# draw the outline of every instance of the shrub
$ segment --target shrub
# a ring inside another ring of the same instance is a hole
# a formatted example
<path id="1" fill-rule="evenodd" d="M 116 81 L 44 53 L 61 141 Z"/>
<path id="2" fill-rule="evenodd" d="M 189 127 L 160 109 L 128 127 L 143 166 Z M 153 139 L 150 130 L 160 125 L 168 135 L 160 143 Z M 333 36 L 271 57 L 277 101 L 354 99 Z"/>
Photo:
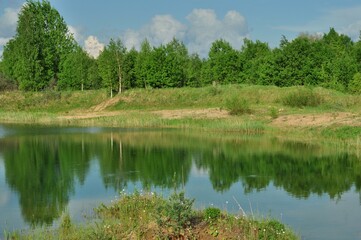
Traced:
<path id="1" fill-rule="evenodd" d="M 272 107 L 271 109 L 270 107 L 269 113 L 272 119 L 274 119 L 278 118 L 279 114 L 278 110 L 274 107 Z"/>
<path id="2" fill-rule="evenodd" d="M 159 226 L 166 226 L 172 228 L 176 236 L 179 235 L 181 230 L 191 225 L 191 221 L 194 216 L 194 211 L 193 213 L 192 207 L 195 199 L 189 199 L 185 198 L 184 192 L 177 193 L 175 192 L 170 196 L 168 201 L 164 205 L 159 207 L 157 219 Z"/>
<path id="3" fill-rule="evenodd" d="M 322 97 L 311 89 L 307 88 L 301 88 L 303 89 L 299 89 L 295 92 L 293 92 L 289 94 L 282 99 L 282 103 L 287 106 L 294 107 L 299 107 L 299 108 L 308 106 L 313 107 L 319 106 L 322 102 Z"/>
<path id="4" fill-rule="evenodd" d="M 352 81 L 350 82 L 348 87 L 349 91 L 353 93 L 360 94 L 361 92 L 361 73 L 356 73 L 353 77 Z"/>
<path id="5" fill-rule="evenodd" d="M 212 207 L 209 207 L 205 209 L 204 216 L 205 220 L 211 222 L 216 220 L 220 218 L 221 213 L 220 209 Z"/>
<path id="6" fill-rule="evenodd" d="M 210 87 L 208 91 L 210 92 L 208 93 L 212 96 L 215 96 L 221 94 L 222 92 L 221 88 L 217 85 L 214 85 Z"/>
<path id="7" fill-rule="evenodd" d="M 226 108 L 232 116 L 233 115 L 240 115 L 253 113 L 252 112 L 250 108 L 249 103 L 246 99 L 236 97 L 231 98 L 226 101 Z"/>
<path id="8" fill-rule="evenodd" d="M 16 90 L 17 88 L 16 84 L 12 81 L 8 79 L 0 72 L 0 91 L 5 91 Z"/>

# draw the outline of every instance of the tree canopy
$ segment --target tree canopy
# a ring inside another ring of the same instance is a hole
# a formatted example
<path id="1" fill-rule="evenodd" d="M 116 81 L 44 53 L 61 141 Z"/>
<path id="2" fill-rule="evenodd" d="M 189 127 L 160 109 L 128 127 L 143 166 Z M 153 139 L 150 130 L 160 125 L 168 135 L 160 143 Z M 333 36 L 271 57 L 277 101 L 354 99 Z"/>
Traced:
<path id="1" fill-rule="evenodd" d="M 64 20 L 60 15 L 58 11 L 52 7 L 48 1 L 33 1 L 29 0 L 22 8 L 20 12 L 15 37 L 7 43 L 4 49 L 3 58 L 4 71 L 6 75 L 16 80 L 20 89 L 27 90 L 42 90 L 56 85 L 59 77 L 60 66 L 66 55 L 70 53 L 76 44 Z"/>
<path id="2" fill-rule="evenodd" d="M 271 49 L 266 42 L 244 39 L 244 44 L 236 49 L 227 41 L 220 39 L 213 42 L 207 57 L 202 59 L 196 53 L 190 53 L 184 43 L 175 38 L 168 43 L 153 47 L 146 38 L 139 49 L 126 49 L 121 39 L 112 39 L 97 59 L 90 57 L 75 41 L 70 33 L 64 20 L 48 1 L 38 1 L 28 0 L 20 12 L 16 35 L 4 46 L 3 59 L 0 63 L 0 86 L 9 86 L 28 91 L 40 91 L 48 89 L 69 90 L 77 90 L 107 88 L 111 96 L 116 92 L 120 93 L 124 90 L 131 88 L 160 88 L 189 86 L 194 87 L 200 87 L 214 83 L 223 84 L 243 83 L 247 84 L 272 85 L 283 87 L 298 85 L 319 86 L 335 89 L 341 91 L 359 92 L 361 68 L 361 39 L 355 42 L 348 36 L 338 33 L 332 27 L 329 32 L 322 36 L 318 35 L 301 34 L 290 42 L 283 36 L 278 47 Z M 1 87 L 0 89 L 9 89 L 9 87 Z"/>

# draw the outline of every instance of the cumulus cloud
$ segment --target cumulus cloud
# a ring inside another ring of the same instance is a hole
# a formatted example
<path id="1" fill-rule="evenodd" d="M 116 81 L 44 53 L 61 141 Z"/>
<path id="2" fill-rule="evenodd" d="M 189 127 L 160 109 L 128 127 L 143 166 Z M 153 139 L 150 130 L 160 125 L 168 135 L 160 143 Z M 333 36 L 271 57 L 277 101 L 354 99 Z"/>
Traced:
<path id="1" fill-rule="evenodd" d="M 151 44 L 156 46 L 170 42 L 174 37 L 180 40 L 184 41 L 190 51 L 199 53 L 202 56 L 206 56 L 210 47 L 212 42 L 221 38 L 231 43 L 236 48 L 240 48 L 245 37 L 248 37 L 249 32 L 245 18 L 241 14 L 236 11 L 230 11 L 225 15 L 223 19 L 219 19 L 214 10 L 208 9 L 194 9 L 186 18 L 186 23 L 182 23 L 170 15 L 158 15 L 153 18 L 149 24 L 147 24 L 139 30 L 127 30 L 124 35 L 123 38 L 124 43 L 127 48 L 136 47 L 138 50 L 142 41 L 143 41 L 146 37 Z"/>
<path id="2" fill-rule="evenodd" d="M 0 57 L 2 54 L 3 50 L 3 46 L 15 35 L 17 22 L 18 18 L 18 14 L 20 10 L 20 8 L 14 9 L 16 8 L 5 8 L 1 14 L 0 12 Z"/>
<path id="3" fill-rule="evenodd" d="M 68 29 L 71 34 L 73 35 L 74 39 L 78 42 L 82 42 L 84 39 L 84 37 L 81 32 L 81 29 L 77 27 L 71 26 L 73 25 L 68 25 Z"/>
<path id="4" fill-rule="evenodd" d="M 85 41 L 84 49 L 88 52 L 89 55 L 95 58 L 97 58 L 101 52 L 104 48 L 104 44 L 100 42 L 99 41 L 96 36 L 89 36 Z"/>
<path id="5" fill-rule="evenodd" d="M 125 32 L 124 39 L 124 43 L 127 48 L 135 47 L 139 48 L 142 41 L 143 41 L 146 37 L 151 44 L 156 46 L 161 44 L 165 44 L 171 41 L 174 37 L 178 39 L 183 39 L 186 30 L 186 26 L 181 23 L 174 18 L 170 15 L 158 15 L 153 18 L 149 24 L 147 24 L 138 31 L 129 29 Z"/>
<path id="6" fill-rule="evenodd" d="M 223 20 L 217 18 L 217 16 L 214 10 L 206 9 L 195 9 L 186 17 L 189 22 L 189 28 L 187 34 L 187 43 L 190 51 L 200 53 L 200 55 L 205 56 L 208 52 L 212 43 L 216 40 L 221 38 L 229 42 L 233 47 L 238 49 L 243 43 L 243 39 L 248 36 L 249 31 L 247 25 L 245 18 L 239 13 L 235 11 L 229 11 L 225 16 Z"/>
<path id="7" fill-rule="evenodd" d="M 18 14 L 20 10 L 21 9 L 5 8 L 1 16 L 0 17 L 0 35 L 9 37 L 15 33 L 17 21 L 18 19 Z"/>

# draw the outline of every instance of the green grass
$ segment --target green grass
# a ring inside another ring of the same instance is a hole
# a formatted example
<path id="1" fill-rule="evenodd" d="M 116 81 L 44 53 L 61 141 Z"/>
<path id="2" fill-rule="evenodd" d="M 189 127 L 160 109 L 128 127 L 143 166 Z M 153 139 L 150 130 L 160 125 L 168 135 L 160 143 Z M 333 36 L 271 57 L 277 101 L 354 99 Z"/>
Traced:
<path id="1" fill-rule="evenodd" d="M 59 226 L 54 228 L 39 228 L 24 232 L 11 233 L 7 233 L 7 237 L 11 239 L 129 239 L 203 239 L 213 237 L 220 239 L 267 239 L 282 240 L 299 239 L 299 237 L 283 224 L 275 219 L 263 219 L 255 220 L 247 217 L 241 214 L 233 215 L 215 208 L 208 208 L 204 210 L 196 210 L 192 208 L 194 200 L 186 198 L 183 192 L 178 193 L 176 192 L 166 199 L 152 193 L 147 193 L 143 194 L 136 192 L 132 194 L 121 193 L 120 198 L 115 201 L 110 205 L 101 205 L 95 209 L 95 216 L 83 224 L 77 224 L 72 221 L 68 213 L 65 213 L 61 218 Z"/>
<path id="2" fill-rule="evenodd" d="M 7 111 L 16 112 L 40 112 L 57 113 L 71 111 L 77 109 L 88 109 L 93 106 L 107 99 L 106 91 L 102 90 L 93 90 L 89 91 L 75 91 L 71 92 L 67 91 L 61 92 L 52 91 L 38 92 L 26 92 L 16 91 L 4 92 L 0 92 L 0 111 L 7 112 Z"/>
<path id="3" fill-rule="evenodd" d="M 232 131 L 250 134 L 270 133 L 278 135 L 284 135 L 297 136 L 304 139 L 308 138 L 327 137 L 331 134 L 333 139 L 350 137 L 354 139 L 354 134 L 326 133 L 343 126 L 331 126 L 314 128 L 308 127 L 294 127 L 290 128 L 281 126 L 275 127 L 269 124 L 275 119 L 294 114 L 314 114 L 348 112 L 360 117 L 361 95 L 353 95 L 322 88 L 295 87 L 281 88 L 273 86 L 238 85 L 220 85 L 200 88 L 138 89 L 127 90 L 120 96 L 115 96 L 119 101 L 104 110 L 108 112 L 118 111 L 115 116 L 100 116 L 82 119 L 76 118 L 64 118 L 60 116 L 91 113 L 96 105 L 100 104 L 109 99 L 105 90 L 62 92 L 43 92 L 33 93 L 16 91 L 8 92 L 0 92 L 0 122 L 51 124 L 56 125 L 105 126 L 134 128 L 173 128 L 196 129 L 204 131 Z M 209 109 L 209 108 L 229 111 L 230 115 L 222 118 L 207 118 L 184 116 L 177 119 L 164 118 L 160 115 L 153 112 L 160 110 L 193 109 Z"/>

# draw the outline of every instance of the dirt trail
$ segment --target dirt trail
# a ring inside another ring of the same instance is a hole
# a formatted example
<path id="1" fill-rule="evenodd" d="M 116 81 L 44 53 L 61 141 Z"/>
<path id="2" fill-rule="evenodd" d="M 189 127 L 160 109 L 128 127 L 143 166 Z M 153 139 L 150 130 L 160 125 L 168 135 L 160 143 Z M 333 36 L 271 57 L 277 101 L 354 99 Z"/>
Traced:
<path id="1" fill-rule="evenodd" d="M 95 112 L 99 112 L 104 110 L 109 107 L 114 105 L 120 101 L 120 96 L 116 96 L 114 97 L 109 99 L 97 105 L 90 108 L 90 111 Z"/>

